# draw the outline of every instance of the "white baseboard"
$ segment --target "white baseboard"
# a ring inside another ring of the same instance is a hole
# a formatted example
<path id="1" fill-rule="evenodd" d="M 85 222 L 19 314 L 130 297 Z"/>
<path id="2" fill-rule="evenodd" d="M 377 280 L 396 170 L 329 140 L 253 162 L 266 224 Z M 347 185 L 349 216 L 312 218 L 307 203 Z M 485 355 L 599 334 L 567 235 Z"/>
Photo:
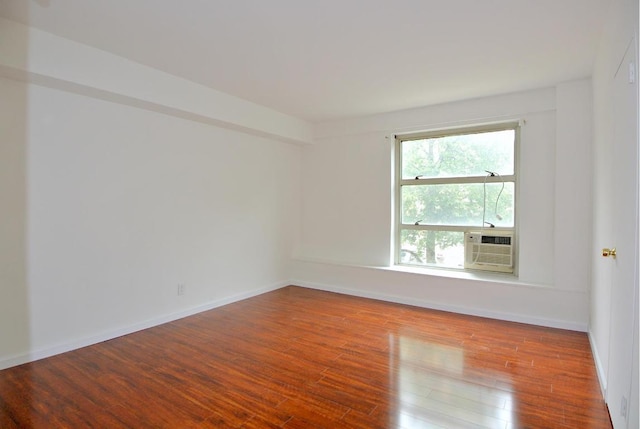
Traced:
<path id="1" fill-rule="evenodd" d="M 290 284 L 287 282 L 280 282 L 274 284 L 209 302 L 173 313 L 162 315 L 152 319 L 131 325 L 124 328 L 116 329 L 51 347 L 43 349 L 31 351 L 27 353 L 13 356 L 5 357 L 0 360 L 0 370 L 35 361 L 109 340 L 184 318 L 219 307 L 279 289 Z"/>
<path id="2" fill-rule="evenodd" d="M 528 324 L 547 327 L 563 329 L 582 332 L 587 332 L 588 326 L 585 324 L 574 322 L 526 316 L 504 312 L 497 312 L 480 309 L 441 304 L 409 297 L 346 288 L 337 286 L 304 281 L 302 280 L 291 280 L 291 284 L 314 289 L 373 299 L 415 306 L 425 308 L 494 319 Z"/>
<path id="3" fill-rule="evenodd" d="M 596 349 L 595 345 L 595 341 L 590 330 L 589 329 L 588 334 L 589 342 L 591 347 L 592 355 L 593 356 L 597 374 L 601 389 L 603 399 L 606 399 L 607 380 L 605 371 L 598 353 L 597 347 Z"/>
<path id="4" fill-rule="evenodd" d="M 386 301 L 432 309 L 495 319 L 543 326 L 584 332 L 588 332 L 588 327 L 578 323 L 531 317 L 527 316 L 440 304 L 418 299 L 388 294 L 351 289 L 342 287 L 299 280 L 293 280 L 286 282 L 281 282 L 217 300 L 176 312 L 164 315 L 120 329 L 116 329 L 44 349 L 32 351 L 24 354 L 0 358 L 0 370 L 45 358 L 109 340 L 166 323 L 269 292 L 289 285 L 293 285 L 349 295 Z M 606 386 L 602 366 L 589 334 L 599 379 L 604 393 Z"/>

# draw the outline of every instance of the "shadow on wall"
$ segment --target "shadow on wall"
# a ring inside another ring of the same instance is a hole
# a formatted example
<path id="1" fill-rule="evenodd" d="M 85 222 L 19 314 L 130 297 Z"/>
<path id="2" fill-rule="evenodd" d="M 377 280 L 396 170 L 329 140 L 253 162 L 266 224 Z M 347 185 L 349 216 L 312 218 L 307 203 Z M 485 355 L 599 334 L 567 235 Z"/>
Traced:
<path id="1" fill-rule="evenodd" d="M 6 79 L 0 73 L 0 122 L 0 262 L 0 369 L 22 363 L 30 357 L 30 319 L 27 262 L 28 247 L 27 216 L 28 195 L 27 190 L 27 176 L 28 98 L 27 85 L 22 82 Z M 14 41 L 13 49 L 26 66 L 29 43 L 27 31 L 22 37 Z M 30 2 L 24 2 L 24 8 L 29 8 Z"/>

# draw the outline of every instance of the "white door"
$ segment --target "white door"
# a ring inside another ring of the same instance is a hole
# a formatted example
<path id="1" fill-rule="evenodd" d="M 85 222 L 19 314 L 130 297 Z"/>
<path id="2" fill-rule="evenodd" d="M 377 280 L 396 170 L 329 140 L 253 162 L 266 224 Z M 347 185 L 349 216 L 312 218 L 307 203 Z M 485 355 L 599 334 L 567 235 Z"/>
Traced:
<path id="1" fill-rule="evenodd" d="M 628 426 L 629 407 L 639 405 L 630 403 L 631 388 L 634 324 L 634 310 L 638 298 L 636 294 L 638 287 L 638 153 L 638 103 L 636 41 L 632 40 L 615 76 L 613 92 L 613 133 L 611 143 L 613 154 L 613 196 L 614 204 L 612 209 L 613 233 L 611 246 L 617 248 L 616 257 L 611 261 L 614 266 L 612 272 L 610 337 L 610 350 L 607 386 L 607 402 L 614 428 L 619 429 L 638 427 L 636 422 Z"/>

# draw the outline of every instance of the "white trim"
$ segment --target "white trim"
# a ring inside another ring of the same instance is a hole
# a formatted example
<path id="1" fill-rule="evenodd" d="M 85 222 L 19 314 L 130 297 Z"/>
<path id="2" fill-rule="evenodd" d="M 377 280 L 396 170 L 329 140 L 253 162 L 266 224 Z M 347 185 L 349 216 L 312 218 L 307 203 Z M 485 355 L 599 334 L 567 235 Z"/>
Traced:
<path id="1" fill-rule="evenodd" d="M 481 122 L 458 126 L 438 128 L 432 128 L 414 132 L 406 133 L 398 133 L 395 135 L 403 141 L 410 141 L 445 137 L 453 135 L 471 134 L 475 134 L 498 131 L 506 131 L 520 126 L 524 123 L 522 119 L 514 120 Z"/>
<path id="2" fill-rule="evenodd" d="M 594 361 L 603 399 L 607 398 L 606 397 L 607 385 L 607 379 L 605 371 L 598 353 L 597 347 L 595 346 L 596 342 L 592 335 L 590 329 L 587 333 Z"/>
<path id="3" fill-rule="evenodd" d="M 279 282 L 274 284 L 216 300 L 172 313 L 167 314 L 145 321 L 133 324 L 126 327 L 107 331 L 93 336 L 87 337 L 38 350 L 30 351 L 26 353 L 4 358 L 0 360 L 0 370 L 50 357 L 56 355 L 96 344 L 164 324 L 239 301 L 282 288 L 290 284 L 288 282 Z"/>
<path id="4" fill-rule="evenodd" d="M 500 320 L 575 331 L 583 332 L 587 332 L 588 326 L 585 324 L 567 321 L 519 315 L 510 313 L 490 311 L 459 306 L 451 305 L 445 305 L 425 300 L 404 297 L 396 295 L 358 290 L 332 285 L 323 284 L 292 279 L 291 284 L 314 289 L 354 296 L 420 307 L 430 309 Z"/>

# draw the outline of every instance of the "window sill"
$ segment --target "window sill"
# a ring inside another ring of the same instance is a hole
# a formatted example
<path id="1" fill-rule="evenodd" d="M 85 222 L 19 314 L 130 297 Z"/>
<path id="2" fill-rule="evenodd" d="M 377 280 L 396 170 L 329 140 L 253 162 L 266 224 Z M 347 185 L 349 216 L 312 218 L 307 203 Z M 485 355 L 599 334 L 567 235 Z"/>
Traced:
<path id="1" fill-rule="evenodd" d="M 403 272 L 429 275 L 433 276 L 457 278 L 465 279 L 480 280 L 484 279 L 493 281 L 500 280 L 510 282 L 517 281 L 518 277 L 515 275 L 510 273 L 488 272 L 476 270 L 468 270 L 456 269 L 425 267 L 409 265 L 403 265 L 400 264 L 387 267 L 377 267 L 377 268 Z"/>
<path id="2" fill-rule="evenodd" d="M 421 267 L 408 265 L 368 265 L 351 262 L 330 260 L 326 259 L 302 257 L 299 256 L 292 259 L 300 262 L 313 264 L 328 265 L 357 268 L 366 268 L 372 270 L 388 271 L 434 277 L 467 280 L 479 282 L 498 283 L 508 285 L 551 289 L 553 285 L 545 283 L 538 283 L 521 280 L 517 275 L 506 273 L 496 273 L 474 270 L 457 270 L 453 269 Z"/>
<path id="3" fill-rule="evenodd" d="M 544 288 L 548 289 L 554 286 L 550 284 L 530 282 L 521 280 L 515 275 L 507 273 L 497 273 L 478 271 L 469 271 L 439 268 L 433 268 L 403 265 L 367 265 L 342 261 L 329 260 L 316 258 L 299 257 L 295 257 L 294 260 L 304 263 L 349 267 L 412 274 L 442 278 L 460 279 L 472 281 L 497 283 L 507 285 L 526 287 Z"/>
<path id="4" fill-rule="evenodd" d="M 541 287 L 549 288 L 551 285 L 527 282 L 519 279 L 517 275 L 509 273 L 488 272 L 473 270 L 461 270 L 441 268 L 434 268 L 403 265 L 391 265 L 389 266 L 375 266 L 369 267 L 376 269 L 429 276 L 446 278 L 470 280 L 484 282 L 500 283 L 520 286 Z"/>

